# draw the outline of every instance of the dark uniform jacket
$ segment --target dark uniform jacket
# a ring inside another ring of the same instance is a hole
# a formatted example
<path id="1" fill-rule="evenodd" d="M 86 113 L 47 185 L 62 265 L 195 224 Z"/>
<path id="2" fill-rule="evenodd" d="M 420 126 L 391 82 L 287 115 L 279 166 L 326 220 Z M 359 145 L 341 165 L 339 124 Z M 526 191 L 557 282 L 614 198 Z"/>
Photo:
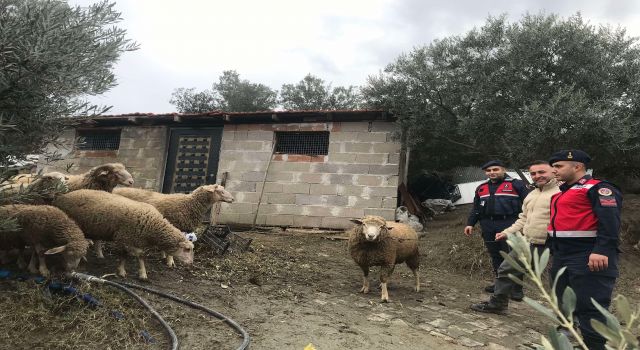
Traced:
<path id="1" fill-rule="evenodd" d="M 594 253 L 607 256 L 609 260 L 609 268 L 599 273 L 617 276 L 617 260 L 621 217 L 622 195 L 616 186 L 608 182 L 592 178 L 590 175 L 586 175 L 574 184 L 570 185 L 565 184 L 560 187 L 561 192 L 553 196 L 551 202 L 551 217 L 548 229 L 549 241 L 552 251 L 558 258 L 574 260 L 580 262 L 579 270 L 586 273 L 588 267 L 584 264 L 585 258 L 588 262 L 588 255 Z"/>
<path id="2" fill-rule="evenodd" d="M 529 191 L 522 181 L 506 176 L 504 179 L 494 183 L 489 180 L 485 181 L 476 188 L 473 207 L 467 221 L 467 226 L 474 226 L 478 221 L 483 219 L 500 218 L 504 219 L 509 218 L 516 218 L 521 211 L 523 202 Z"/>

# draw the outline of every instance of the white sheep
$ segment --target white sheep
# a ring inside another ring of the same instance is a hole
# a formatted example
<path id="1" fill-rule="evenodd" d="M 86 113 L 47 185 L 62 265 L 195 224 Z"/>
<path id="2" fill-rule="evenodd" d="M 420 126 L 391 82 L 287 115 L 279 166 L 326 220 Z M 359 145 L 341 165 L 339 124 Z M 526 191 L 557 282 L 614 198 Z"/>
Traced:
<path id="1" fill-rule="evenodd" d="M 395 221 L 406 224 L 410 226 L 418 233 L 419 237 L 424 236 L 424 228 L 417 215 L 411 214 L 406 206 L 400 206 L 396 209 L 395 216 Z"/>
<path id="2" fill-rule="evenodd" d="M 409 226 L 401 223 L 389 222 L 378 216 L 365 216 L 364 218 L 352 220 L 357 225 L 350 230 L 348 243 L 349 251 L 354 261 L 359 265 L 363 272 L 363 285 L 360 292 L 369 293 L 369 283 L 368 278 L 370 266 L 381 266 L 380 277 L 382 293 L 381 298 L 382 302 L 388 302 L 389 298 L 387 288 L 387 284 L 396 264 L 405 262 L 412 271 L 415 278 L 415 292 L 420 291 L 418 236 L 414 230 Z"/>
<path id="3" fill-rule="evenodd" d="M 173 226 L 184 232 L 193 232 L 201 225 L 203 216 L 212 206 L 215 202 L 226 202 L 230 203 L 234 201 L 233 196 L 220 185 L 215 184 L 213 185 L 204 185 L 199 187 L 189 194 L 173 193 L 175 194 L 166 194 L 135 188 L 118 188 L 114 189 L 113 193 L 138 201 L 153 205 Z M 173 259 L 169 253 L 167 256 L 167 266 L 174 266 Z"/>
<path id="4" fill-rule="evenodd" d="M 32 246 L 39 263 L 39 269 L 35 268 L 36 260 L 33 256 L 28 269 L 33 273 L 39 272 L 45 277 L 51 275 L 45 261 L 45 255 L 49 255 L 62 253 L 65 263 L 65 271 L 71 271 L 78 267 L 79 262 L 86 254 L 89 243 L 85 238 L 83 233 L 75 222 L 59 209 L 48 205 L 8 205 L 0 207 L 0 217 L 16 219 L 20 229 L 16 231 L 0 231 L 0 249 L 4 250 L 14 248 L 22 250 L 26 244 Z"/>
<path id="5" fill-rule="evenodd" d="M 153 206 L 103 191 L 89 190 L 79 190 L 59 196 L 53 201 L 53 205 L 61 209 L 77 222 L 88 238 L 116 242 L 121 249 L 137 257 L 139 264 L 139 279 L 147 280 L 147 275 L 143 255 L 145 248 L 154 247 L 162 251 L 168 252 L 182 262 L 190 265 L 193 261 L 193 243 L 187 240 L 180 230 L 171 225 Z M 126 255 L 121 255 L 117 273 L 122 277 L 126 277 L 125 264 Z"/>

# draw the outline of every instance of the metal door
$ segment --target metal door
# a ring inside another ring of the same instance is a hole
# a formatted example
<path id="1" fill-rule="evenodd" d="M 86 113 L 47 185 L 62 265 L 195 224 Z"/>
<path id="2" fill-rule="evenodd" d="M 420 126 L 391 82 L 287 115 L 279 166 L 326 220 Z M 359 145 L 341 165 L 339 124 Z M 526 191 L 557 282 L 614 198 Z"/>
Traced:
<path id="1" fill-rule="evenodd" d="M 164 180 L 163 185 L 163 193 L 189 193 L 196 188 L 205 184 L 212 184 L 216 183 L 216 179 L 222 135 L 223 127 L 215 128 L 181 129 L 172 129 L 170 132 L 170 141 Z"/>

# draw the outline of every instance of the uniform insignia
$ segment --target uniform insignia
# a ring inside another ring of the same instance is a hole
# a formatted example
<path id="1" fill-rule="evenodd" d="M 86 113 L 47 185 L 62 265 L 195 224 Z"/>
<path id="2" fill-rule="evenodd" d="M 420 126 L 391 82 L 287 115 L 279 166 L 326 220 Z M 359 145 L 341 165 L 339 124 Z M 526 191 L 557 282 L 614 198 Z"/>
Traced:
<path id="1" fill-rule="evenodd" d="M 569 151 L 567 157 L 567 159 L 573 159 L 573 156 L 571 151 Z"/>
<path id="2" fill-rule="evenodd" d="M 578 183 L 583 184 L 587 182 L 587 180 L 583 178 L 579 180 Z"/>
<path id="3" fill-rule="evenodd" d="M 611 189 L 607 188 L 601 188 L 598 190 L 598 194 L 602 196 L 611 196 L 613 193 Z"/>
<path id="4" fill-rule="evenodd" d="M 615 198 L 609 197 L 600 197 L 599 200 L 601 206 L 604 207 L 617 207 L 617 202 Z"/>

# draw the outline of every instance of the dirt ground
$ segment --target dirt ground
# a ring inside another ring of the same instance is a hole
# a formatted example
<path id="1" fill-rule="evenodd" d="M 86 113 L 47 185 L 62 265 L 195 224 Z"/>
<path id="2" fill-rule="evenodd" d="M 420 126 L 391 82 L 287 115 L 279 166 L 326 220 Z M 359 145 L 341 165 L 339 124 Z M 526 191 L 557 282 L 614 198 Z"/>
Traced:
<path id="1" fill-rule="evenodd" d="M 428 236 L 420 241 L 422 289 L 418 294 L 412 290 L 412 274 L 406 266 L 397 266 L 389 291 L 391 302 L 382 305 L 377 288 L 367 295 L 357 293 L 361 286 L 361 272 L 348 255 L 346 241 L 339 238 L 341 234 L 291 232 L 278 230 L 262 232 L 240 232 L 244 236 L 253 239 L 251 252 L 227 254 L 221 257 L 202 247 L 197 249 L 194 266 L 168 269 L 155 254 L 147 260 L 149 282 L 135 280 L 137 265 L 132 258 L 127 265 L 128 282 L 142 284 L 174 294 L 204 305 L 231 317 L 247 329 L 252 338 L 251 349 L 302 349 L 311 342 L 318 349 L 465 349 L 528 349 L 539 343 L 540 333 L 545 333 L 548 322 L 524 303 L 511 303 L 509 315 L 502 316 L 473 313 L 468 307 L 471 303 L 486 300 L 489 296 L 481 291 L 491 281 L 486 256 L 477 237 L 470 239 L 462 237 L 463 221 L 468 208 L 462 207 L 457 211 L 439 216 L 427 226 Z M 52 348 L 157 349 L 166 348 L 166 340 L 157 324 L 132 301 L 118 291 L 101 285 L 77 286 L 102 300 L 103 307 L 96 309 L 75 306 L 62 309 L 40 301 L 42 286 L 31 282 L 0 281 L 0 304 L 3 309 L 39 305 L 28 318 L 11 318 L 0 316 L 0 326 L 8 330 L 0 339 L 0 343 L 16 348 Z M 177 332 L 182 349 L 235 349 L 242 339 L 228 326 L 193 309 L 141 292 Z M 637 303 L 640 299 L 640 253 L 625 244 L 618 290 Z M 105 261 L 89 256 L 89 261 L 79 269 L 95 275 L 115 272 L 116 260 L 107 254 Z M 107 323 L 98 331 L 88 331 L 93 322 L 109 322 L 108 312 L 118 309 L 127 315 L 129 324 Z M 157 342 L 148 345 L 139 335 L 141 329 L 147 329 Z M 32 325 L 30 333 L 25 331 L 24 323 Z M 375 269 L 371 275 L 372 287 L 377 274 Z M 536 298 L 537 294 L 528 289 L 529 296 Z"/>

